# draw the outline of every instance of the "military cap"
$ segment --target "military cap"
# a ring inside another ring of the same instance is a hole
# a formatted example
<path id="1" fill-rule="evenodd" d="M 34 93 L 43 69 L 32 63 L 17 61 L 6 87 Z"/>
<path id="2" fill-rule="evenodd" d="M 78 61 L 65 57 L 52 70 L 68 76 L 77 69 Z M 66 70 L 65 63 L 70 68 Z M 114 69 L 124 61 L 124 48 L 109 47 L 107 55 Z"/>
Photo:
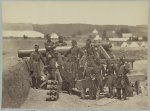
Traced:
<path id="1" fill-rule="evenodd" d="M 45 38 L 51 37 L 50 34 L 45 34 Z"/>
<path id="2" fill-rule="evenodd" d="M 36 46 L 40 46 L 37 44 L 33 45 Z"/>
<path id="3" fill-rule="evenodd" d="M 37 44 L 35 44 L 34 47 L 39 47 L 39 45 Z"/>
<path id="4" fill-rule="evenodd" d="M 59 38 L 63 38 L 64 37 L 60 35 Z"/>
<path id="5" fill-rule="evenodd" d="M 91 42 L 91 39 L 87 39 L 87 41 Z"/>
<path id="6" fill-rule="evenodd" d="M 72 40 L 72 43 L 77 43 L 77 41 L 76 40 Z"/>

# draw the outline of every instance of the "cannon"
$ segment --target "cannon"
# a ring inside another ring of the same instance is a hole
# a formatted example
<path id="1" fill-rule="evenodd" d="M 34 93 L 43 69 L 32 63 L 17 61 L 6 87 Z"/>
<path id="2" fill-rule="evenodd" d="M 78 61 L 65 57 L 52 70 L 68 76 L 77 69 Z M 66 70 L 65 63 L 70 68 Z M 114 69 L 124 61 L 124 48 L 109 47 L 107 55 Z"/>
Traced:
<path id="1" fill-rule="evenodd" d="M 118 63 L 119 59 L 117 58 L 111 58 L 108 52 L 112 46 L 110 43 L 102 43 L 98 44 L 93 44 L 95 48 L 96 46 L 99 50 L 99 52 L 100 50 L 102 55 L 103 53 L 104 58 L 101 59 L 101 63 L 106 64 L 107 59 L 110 59 L 110 62 L 114 63 Z M 35 50 L 33 49 L 29 50 L 18 50 L 18 56 L 19 58 L 23 58 L 30 57 L 30 54 Z M 54 50 L 62 55 L 66 53 L 66 51 L 67 51 L 72 47 L 70 46 L 59 46 L 54 49 Z M 133 68 L 133 64 L 135 60 L 136 59 L 124 59 L 124 61 L 129 62 L 132 64 L 132 68 Z M 43 57 L 45 57 L 46 50 L 44 47 L 43 49 L 39 49 L 39 52 L 42 53 Z"/>
<path id="2" fill-rule="evenodd" d="M 119 62 L 119 58 L 111 58 L 108 52 L 112 46 L 110 43 L 102 43 L 98 44 L 93 44 L 93 46 L 99 49 L 99 52 L 100 50 L 102 55 L 103 53 L 104 58 L 100 59 L 100 61 L 102 64 L 106 64 L 107 63 L 107 59 L 109 59 L 111 63 L 117 64 Z M 35 50 L 33 49 L 31 50 L 18 50 L 18 57 L 21 58 L 25 58 L 30 57 L 30 54 Z M 54 49 L 54 50 L 59 53 L 63 55 L 64 54 L 72 47 L 70 46 L 59 46 Z M 131 64 L 131 69 L 133 69 L 133 64 L 135 60 L 136 59 L 124 59 L 124 61 Z M 46 51 L 44 47 L 43 49 L 39 49 L 39 53 L 40 51 L 45 58 L 45 56 Z"/>
<path id="3" fill-rule="evenodd" d="M 30 54 L 35 50 L 33 49 L 29 50 L 18 50 L 18 57 L 21 58 L 30 57 Z M 70 46 L 66 46 L 60 47 L 61 46 L 57 47 L 54 49 L 55 51 L 60 53 L 63 54 L 72 47 Z M 45 57 L 46 50 L 44 47 L 43 49 L 39 49 L 39 52 Z"/>
<path id="4" fill-rule="evenodd" d="M 96 47 L 100 47 L 100 48 L 102 51 L 103 52 L 107 53 L 106 52 L 113 46 L 109 43 L 101 43 L 99 44 L 92 44 Z M 30 57 L 30 55 L 34 50 L 35 49 L 32 49 L 28 50 L 18 50 L 18 56 L 19 58 Z M 52 50 L 53 48 L 56 52 L 63 54 L 62 55 L 72 47 L 70 46 L 57 46 L 55 49 L 53 47 L 51 48 Z M 42 53 L 42 54 L 45 58 L 46 49 L 44 48 L 38 50 L 40 51 L 38 52 Z M 108 54 L 105 54 L 106 57 Z M 107 57 L 105 58 L 109 58 L 111 57 Z"/>

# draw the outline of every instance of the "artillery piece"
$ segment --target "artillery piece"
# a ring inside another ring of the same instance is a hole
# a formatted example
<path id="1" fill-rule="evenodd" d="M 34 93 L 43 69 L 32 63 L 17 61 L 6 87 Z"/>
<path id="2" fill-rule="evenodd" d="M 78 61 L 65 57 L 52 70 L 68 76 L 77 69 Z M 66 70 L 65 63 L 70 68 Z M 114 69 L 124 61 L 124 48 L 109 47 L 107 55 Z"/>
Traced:
<path id="1" fill-rule="evenodd" d="M 100 60 L 102 64 L 106 64 L 107 60 L 109 59 L 111 63 L 113 63 L 117 64 L 119 62 L 119 58 L 115 58 L 111 57 L 110 52 L 111 52 L 110 48 L 112 47 L 111 43 L 107 42 L 108 43 L 104 42 L 103 43 L 95 44 L 92 45 L 96 48 L 94 49 L 96 49 L 101 52 L 101 53 L 103 56 L 104 57 L 100 59 Z M 31 50 L 18 50 L 18 57 L 23 59 L 31 56 L 29 55 L 35 50 L 33 49 Z M 59 53 L 63 55 L 64 54 L 72 47 L 70 46 L 59 46 L 54 49 L 54 50 Z M 124 59 L 124 61 L 131 64 L 131 69 L 133 69 L 133 64 L 135 60 L 136 59 Z M 134 82 L 142 78 L 143 78 L 143 76 L 141 77 L 140 75 L 140 77 L 137 75 L 131 75 L 133 74 L 129 75 L 129 79 L 131 78 L 135 78 L 135 80 L 133 82 Z M 44 49 L 39 49 L 39 52 L 42 53 L 43 56 L 45 57 L 46 50 L 43 48 Z M 132 81 L 132 79 L 130 80 Z"/>
<path id="2" fill-rule="evenodd" d="M 111 43 L 107 42 L 102 42 L 104 43 L 97 44 L 93 44 L 93 45 L 97 51 L 100 51 L 102 56 L 101 61 L 101 63 L 106 64 L 107 60 L 108 59 L 109 59 L 111 63 L 116 63 L 116 65 L 119 61 L 119 58 L 116 58 L 112 57 L 110 48 L 112 47 Z M 33 49 L 29 50 L 18 50 L 18 58 L 22 58 L 23 59 L 31 56 L 29 55 L 35 50 Z M 68 51 L 71 47 L 72 46 L 59 46 L 54 49 L 54 50 L 62 55 Z M 136 59 L 124 59 L 125 62 L 131 63 L 132 68 L 133 70 L 133 64 L 135 60 Z M 43 54 L 42 55 L 45 57 L 46 50 L 44 47 L 43 49 L 39 49 L 39 52 Z M 53 47 L 52 48 L 53 50 Z"/>

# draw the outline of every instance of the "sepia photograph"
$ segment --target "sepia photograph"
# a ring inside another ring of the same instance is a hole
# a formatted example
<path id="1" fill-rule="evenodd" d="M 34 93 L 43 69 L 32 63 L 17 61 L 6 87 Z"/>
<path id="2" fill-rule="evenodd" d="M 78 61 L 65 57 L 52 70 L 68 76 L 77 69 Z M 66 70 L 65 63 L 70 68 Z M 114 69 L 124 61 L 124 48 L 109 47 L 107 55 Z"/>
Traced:
<path id="1" fill-rule="evenodd" d="M 1 105 L 2 109 L 11 109 L 15 108 L 20 109 L 67 109 L 78 110 L 82 109 L 99 110 L 148 110 L 148 68 L 148 0 L 130 1 L 125 0 L 119 1 L 114 1 L 110 0 L 106 1 L 39 1 L 27 1 L 2 1 L 2 35 L 3 41 L 2 58 L 3 62 L 2 67 L 2 94 Z"/>

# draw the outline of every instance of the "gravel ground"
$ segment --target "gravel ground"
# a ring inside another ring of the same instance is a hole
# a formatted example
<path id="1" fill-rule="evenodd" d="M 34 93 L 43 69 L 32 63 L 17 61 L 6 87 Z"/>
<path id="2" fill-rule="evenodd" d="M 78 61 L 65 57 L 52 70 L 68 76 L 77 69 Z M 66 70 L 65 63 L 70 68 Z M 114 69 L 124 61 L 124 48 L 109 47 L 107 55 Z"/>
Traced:
<path id="1" fill-rule="evenodd" d="M 143 94 L 141 95 L 135 95 L 134 97 L 130 97 L 129 100 L 123 101 L 124 100 L 111 99 L 107 98 L 103 98 L 97 101 L 95 100 L 83 100 L 78 97 L 79 96 L 73 95 L 69 95 L 65 93 L 60 93 L 60 97 L 58 101 L 45 101 L 46 97 L 47 97 L 46 92 L 47 92 L 46 90 L 38 89 L 30 89 L 30 91 L 28 97 L 24 103 L 22 104 L 21 108 L 24 109 L 28 108 L 29 109 L 54 109 L 58 108 L 58 109 L 62 108 L 67 109 L 74 109 L 74 110 L 86 108 L 87 109 L 147 109 L 148 106 L 147 101 L 147 96 Z"/>
<path id="2" fill-rule="evenodd" d="M 123 101 L 122 101 L 115 99 L 102 98 L 102 99 L 97 101 L 95 100 L 81 100 L 78 96 L 74 95 L 69 95 L 65 93 L 61 93 L 60 95 L 60 99 L 56 102 L 49 102 L 45 101 L 45 100 L 47 96 L 46 93 L 48 92 L 45 90 L 39 89 L 41 90 L 33 89 L 31 87 L 28 97 L 24 103 L 25 104 L 22 104 L 21 108 L 26 108 L 30 109 L 34 108 L 35 109 L 40 108 L 49 109 L 49 108 L 53 109 L 60 108 L 74 109 L 76 110 L 81 108 L 95 109 L 93 108 L 100 109 L 147 109 L 148 105 L 148 100 L 147 92 L 145 91 L 140 95 L 134 95 L 134 97 L 130 97 L 129 100 Z M 139 60 L 141 61 L 136 61 L 134 65 L 136 71 L 138 72 L 142 72 L 142 73 L 146 72 L 147 66 L 147 60 Z M 141 84 L 143 85 L 144 84 L 145 87 L 146 83 L 147 82 Z M 142 67 L 141 65 L 142 63 Z"/>

